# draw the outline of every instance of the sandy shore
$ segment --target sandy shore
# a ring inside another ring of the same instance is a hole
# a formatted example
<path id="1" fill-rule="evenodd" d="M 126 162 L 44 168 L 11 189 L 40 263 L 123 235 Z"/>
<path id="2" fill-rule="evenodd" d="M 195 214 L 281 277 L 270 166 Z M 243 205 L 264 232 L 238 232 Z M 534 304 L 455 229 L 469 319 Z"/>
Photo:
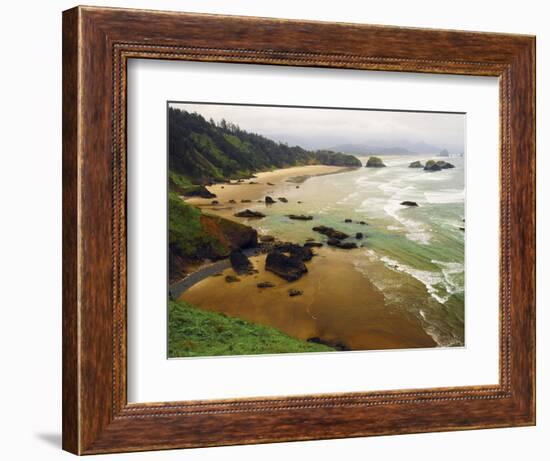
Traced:
<path id="1" fill-rule="evenodd" d="M 258 323 L 275 327 L 296 338 L 304 339 L 320 337 L 327 341 L 342 342 L 354 350 L 377 349 L 391 349 L 435 346 L 433 339 L 425 333 L 416 319 L 408 317 L 405 312 L 390 310 L 385 306 L 383 294 L 358 272 L 353 267 L 346 252 L 329 248 L 320 248 L 311 262 L 306 263 L 310 272 L 297 281 L 290 283 L 264 270 L 265 254 L 250 258 L 258 274 L 239 276 L 240 282 L 229 283 L 225 281 L 225 275 L 236 275 L 231 268 L 224 270 L 221 276 L 208 277 L 187 290 L 180 299 L 210 310 L 224 313 Z M 256 284 L 267 281 L 273 283 L 276 287 L 259 289 Z M 290 297 L 288 291 L 291 287 L 303 291 L 303 295 Z"/>
<path id="2" fill-rule="evenodd" d="M 225 313 L 232 316 L 277 328 L 293 337 L 306 340 L 317 336 L 330 343 L 343 343 L 353 350 L 394 349 L 436 346 L 435 342 L 422 328 L 418 320 L 404 309 L 390 309 L 385 303 L 383 294 L 362 274 L 356 270 L 350 253 L 358 250 L 347 251 L 328 247 L 316 248 L 317 255 L 307 265 L 309 272 L 297 281 L 290 283 L 270 272 L 265 271 L 265 255 L 254 256 L 250 259 L 258 273 L 239 277 L 239 282 L 229 283 L 225 281 L 225 275 L 236 275 L 230 267 L 225 269 L 219 274 L 209 276 L 187 288 L 179 298 L 208 310 Z M 241 182 L 209 186 L 209 190 L 216 194 L 219 205 L 212 205 L 212 199 L 192 198 L 185 200 L 206 211 L 240 222 L 234 215 L 238 211 L 251 207 L 269 195 L 276 199 L 292 191 L 309 177 L 349 171 L 349 168 L 316 165 L 289 168 L 260 173 L 255 178 Z M 303 292 L 300 296 L 290 297 L 288 291 L 291 287 Z M 257 288 L 259 282 L 270 282 L 276 286 L 270 288 Z M 242 199 L 251 201 L 243 204 Z"/>
<path id="3" fill-rule="evenodd" d="M 256 173 L 256 178 L 239 182 L 233 181 L 228 184 L 216 184 L 207 188 L 217 196 L 218 205 L 212 205 L 213 199 L 207 199 L 195 197 L 186 199 L 187 202 L 205 210 L 213 212 L 224 217 L 230 217 L 236 212 L 246 208 L 259 200 L 264 200 L 266 195 L 272 195 L 276 200 L 276 195 L 284 194 L 284 189 L 293 189 L 308 177 L 330 174 L 349 171 L 348 167 L 320 165 L 303 166 L 286 168 L 267 172 Z M 240 201 L 244 199 L 252 202 L 248 204 Z M 229 203 L 230 200 L 236 200 L 236 204 Z"/>

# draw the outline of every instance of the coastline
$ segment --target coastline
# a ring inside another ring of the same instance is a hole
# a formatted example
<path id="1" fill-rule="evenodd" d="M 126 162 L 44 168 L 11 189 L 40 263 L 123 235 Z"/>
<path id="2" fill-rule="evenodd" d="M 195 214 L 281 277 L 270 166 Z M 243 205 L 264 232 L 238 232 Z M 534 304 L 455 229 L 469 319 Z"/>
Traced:
<path id="1" fill-rule="evenodd" d="M 209 191 L 216 195 L 216 199 L 208 199 L 197 197 L 184 197 L 186 203 L 197 206 L 201 210 L 214 213 L 222 217 L 236 221 L 233 215 L 236 211 L 247 208 L 247 203 L 242 203 L 241 200 L 248 200 L 252 202 L 263 201 L 266 195 L 273 195 L 276 200 L 276 194 L 281 194 L 285 188 L 294 189 L 308 178 L 316 176 L 321 176 L 341 173 L 355 169 L 349 167 L 322 165 L 304 165 L 306 166 L 291 167 L 256 173 L 254 178 L 248 179 L 241 182 L 233 181 L 229 183 L 221 183 L 208 186 Z M 219 205 L 212 205 L 213 200 L 219 201 Z M 235 200 L 236 204 L 230 204 L 229 200 Z"/>
<path id="2" fill-rule="evenodd" d="M 435 266 L 425 244 L 417 243 L 421 231 L 429 232 L 432 243 L 444 248 L 447 255 L 452 233 L 437 234 L 438 229 L 425 228 L 430 221 L 422 216 L 433 211 L 432 195 L 422 196 L 424 189 L 388 188 L 385 184 L 400 183 L 415 175 L 429 184 L 443 177 L 406 169 L 400 172 L 397 168 L 385 171 L 316 165 L 289 168 L 260 173 L 246 180 L 208 186 L 218 196 L 212 199 L 190 198 L 185 201 L 199 207 L 207 215 L 218 216 L 253 227 L 262 235 L 269 235 L 280 241 L 301 244 L 312 238 L 325 244 L 322 248 L 315 248 L 316 256 L 306 264 L 309 272 L 291 284 L 265 270 L 265 254 L 247 253 L 257 273 L 238 277 L 241 281 L 229 283 L 224 278 L 236 275 L 229 263 L 206 263 L 205 273 L 183 280 L 184 290 L 173 297 L 205 309 L 276 328 L 293 337 L 303 340 L 320 338 L 327 343 L 341 343 L 354 350 L 421 348 L 460 344 L 461 301 L 452 294 L 456 276 L 460 278 L 458 264 L 444 262 L 446 258 L 438 256 Z M 359 249 L 345 250 L 327 246 L 325 237 L 311 230 L 318 223 L 325 224 L 350 235 L 349 241 L 357 244 Z M 398 207 L 398 222 L 379 204 L 397 205 L 411 197 L 420 203 L 420 207 L 413 209 Z M 234 214 L 247 208 L 265 213 L 265 219 L 237 218 Z M 288 220 L 288 213 L 314 216 L 314 222 Z M 446 211 L 455 198 L 436 196 L 436 203 L 443 202 Z M 273 207 L 265 204 L 267 194 L 277 202 Z M 268 282 L 276 287 L 258 288 L 257 283 Z M 288 289 L 303 291 L 299 296 L 289 296 Z M 348 172 L 333 178 L 314 178 Z"/>
<path id="3" fill-rule="evenodd" d="M 328 342 L 342 342 L 353 350 L 392 349 L 427 347 L 435 347 L 436 343 L 422 328 L 416 320 L 404 313 L 386 308 L 383 294 L 356 270 L 344 251 L 323 247 L 316 250 L 317 255 L 308 264 L 308 273 L 298 280 L 290 283 L 265 270 L 265 255 L 252 256 L 250 260 L 258 272 L 253 274 L 239 277 L 240 282 L 226 283 L 225 276 L 237 274 L 230 267 L 222 271 L 220 276 L 205 278 L 187 289 L 178 299 L 211 311 L 220 312 L 252 322 L 276 328 L 293 337 L 304 340 L 319 337 Z M 291 288 L 303 291 L 301 296 L 290 297 L 287 291 Z M 275 286 L 271 288 L 257 288 L 259 282 L 270 282 Z"/>

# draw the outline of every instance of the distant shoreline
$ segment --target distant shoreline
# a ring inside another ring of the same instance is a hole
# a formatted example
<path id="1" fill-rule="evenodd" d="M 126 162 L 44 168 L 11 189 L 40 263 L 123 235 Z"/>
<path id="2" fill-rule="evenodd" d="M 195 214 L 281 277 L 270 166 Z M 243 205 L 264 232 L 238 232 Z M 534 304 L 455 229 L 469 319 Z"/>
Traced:
<path id="1" fill-rule="evenodd" d="M 243 222 L 233 217 L 235 213 L 248 207 L 259 200 L 265 201 L 265 196 L 272 196 L 276 200 L 275 196 L 282 184 L 289 183 L 293 184 L 297 187 L 306 180 L 312 177 L 342 173 L 357 169 L 343 166 L 314 165 L 291 167 L 256 173 L 253 177 L 242 182 L 232 181 L 228 183 L 220 183 L 208 186 L 208 190 L 216 195 L 216 199 L 208 199 L 197 197 L 185 198 L 186 203 L 196 206 L 207 212 L 211 212 L 215 214 L 234 221 Z M 241 200 L 250 200 L 250 203 L 242 203 Z M 217 206 L 212 204 L 213 200 L 218 202 Z M 228 203 L 233 199 L 235 204 Z M 298 182 L 293 178 L 301 178 Z"/>

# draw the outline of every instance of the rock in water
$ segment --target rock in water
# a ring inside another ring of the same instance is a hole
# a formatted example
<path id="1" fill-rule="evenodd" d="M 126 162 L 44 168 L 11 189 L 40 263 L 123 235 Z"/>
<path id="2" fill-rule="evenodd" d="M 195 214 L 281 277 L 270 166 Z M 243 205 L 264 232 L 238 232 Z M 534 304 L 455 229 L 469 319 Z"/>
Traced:
<path id="1" fill-rule="evenodd" d="M 411 207 L 417 207 L 419 206 L 416 202 L 412 201 L 404 201 L 400 203 L 401 205 Z"/>
<path id="2" fill-rule="evenodd" d="M 329 238 L 341 240 L 349 237 L 349 235 L 345 233 L 323 225 L 311 228 L 313 230 L 329 237 Z"/>
<path id="3" fill-rule="evenodd" d="M 304 293 L 300 290 L 296 289 L 289 289 L 288 292 L 290 297 L 293 297 L 302 295 Z"/>
<path id="4" fill-rule="evenodd" d="M 293 220 L 312 220 L 313 218 L 313 216 L 303 215 L 299 215 L 291 214 L 287 217 Z"/>
<path id="5" fill-rule="evenodd" d="M 347 218 L 343 221 L 346 223 L 352 223 L 352 219 L 348 218 Z"/>
<path id="6" fill-rule="evenodd" d="M 272 204 L 276 203 L 274 199 L 272 197 L 268 196 L 266 196 L 265 199 L 265 203 L 268 204 Z"/>
<path id="7" fill-rule="evenodd" d="M 437 162 L 433 160 L 428 160 L 430 161 L 427 161 L 424 167 L 424 170 L 433 172 L 434 171 L 440 171 L 441 169 L 441 168 L 438 164 L 437 166 Z"/>
<path id="8" fill-rule="evenodd" d="M 334 238 L 330 238 L 327 242 L 328 245 L 343 249 L 353 249 L 358 248 L 356 243 L 352 242 L 342 242 L 339 240 Z"/>
<path id="9" fill-rule="evenodd" d="M 288 256 L 279 251 L 276 250 L 269 253 L 267 256 L 265 264 L 265 269 L 288 281 L 294 281 L 299 279 L 304 274 L 308 272 L 306 267 L 302 260 L 294 256 Z"/>
<path id="10" fill-rule="evenodd" d="M 448 162 L 441 160 L 437 161 L 433 160 L 428 160 L 424 168 L 425 171 L 440 171 L 443 169 L 449 169 L 454 168 L 456 167 L 452 164 Z"/>
<path id="11" fill-rule="evenodd" d="M 264 218 L 265 216 L 263 213 L 255 211 L 249 210 L 251 209 L 247 209 L 242 211 L 235 214 L 234 216 L 238 217 L 253 218 Z"/>
<path id="12" fill-rule="evenodd" d="M 305 243 L 304 242 L 304 247 L 308 247 L 312 248 L 321 247 L 323 246 L 323 243 L 313 241 L 309 241 Z"/>
<path id="13" fill-rule="evenodd" d="M 353 242 L 338 242 L 340 243 L 336 246 L 339 248 L 344 249 L 354 249 L 358 248 L 357 244 Z"/>
<path id="14" fill-rule="evenodd" d="M 230 253 L 230 257 L 229 257 L 231 265 L 233 269 L 236 273 L 240 275 L 242 274 L 246 274 L 251 272 L 253 268 L 252 264 L 248 258 L 241 250 L 235 250 Z"/>
<path id="15" fill-rule="evenodd" d="M 409 164 L 409 168 L 422 168 L 424 167 L 420 161 L 414 161 Z"/>
<path id="16" fill-rule="evenodd" d="M 370 156 L 365 166 L 367 167 L 374 168 L 386 167 L 386 166 L 380 158 L 375 156 Z"/>
<path id="17" fill-rule="evenodd" d="M 284 197 L 278 197 L 278 199 L 279 201 L 284 203 L 288 203 L 288 199 Z"/>
<path id="18" fill-rule="evenodd" d="M 357 232 L 355 236 L 356 239 L 363 239 L 364 235 L 362 232 Z"/>
<path id="19" fill-rule="evenodd" d="M 456 167 L 452 164 L 448 162 L 440 160 L 435 163 L 442 169 L 447 169 L 454 168 Z"/>

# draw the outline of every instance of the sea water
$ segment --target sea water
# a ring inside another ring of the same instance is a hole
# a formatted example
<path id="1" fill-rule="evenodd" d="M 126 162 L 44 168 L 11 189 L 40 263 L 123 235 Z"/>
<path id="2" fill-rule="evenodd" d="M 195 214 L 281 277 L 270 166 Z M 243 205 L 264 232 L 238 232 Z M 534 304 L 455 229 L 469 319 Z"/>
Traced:
<path id="1" fill-rule="evenodd" d="M 431 173 L 420 168 L 408 168 L 413 160 L 427 161 L 438 157 L 384 156 L 385 168 L 361 168 L 336 174 L 311 177 L 302 182 L 289 181 L 276 186 L 272 192 L 274 198 L 284 196 L 289 202 L 271 205 L 257 204 L 251 207 L 267 214 L 265 219 L 249 222 L 264 234 L 271 234 L 282 240 L 304 243 L 309 237 L 321 242 L 327 239 L 311 229 L 315 226 L 325 225 L 350 234 L 360 247 L 354 250 L 346 250 L 352 266 L 382 292 L 388 309 L 402 309 L 415 316 L 429 335 L 441 346 L 464 346 L 464 243 L 465 239 L 464 206 L 464 158 L 446 159 L 456 167 Z M 287 218 L 290 213 L 312 215 L 312 221 L 298 221 Z M 404 201 L 415 201 L 419 207 L 408 207 L 400 204 Z M 356 232 L 364 233 L 365 239 L 354 239 Z"/>

